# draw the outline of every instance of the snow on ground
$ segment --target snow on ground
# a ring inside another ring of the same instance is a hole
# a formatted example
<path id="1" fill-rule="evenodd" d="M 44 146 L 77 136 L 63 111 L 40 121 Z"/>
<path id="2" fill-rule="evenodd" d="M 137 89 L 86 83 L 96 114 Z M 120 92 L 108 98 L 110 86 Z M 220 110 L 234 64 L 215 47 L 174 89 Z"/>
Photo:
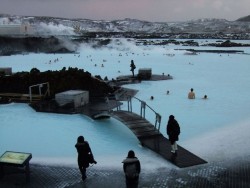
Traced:
<path id="1" fill-rule="evenodd" d="M 137 97 L 144 101 L 157 112 L 162 115 L 161 131 L 166 137 L 165 128 L 170 113 L 175 116 L 181 127 L 181 134 L 179 144 L 197 155 L 202 157 L 209 162 L 222 160 L 239 156 L 250 154 L 249 147 L 250 102 L 249 98 L 250 88 L 250 77 L 249 73 L 250 67 L 250 58 L 249 54 L 229 54 L 201 53 L 197 55 L 185 55 L 185 51 L 175 50 L 181 48 L 191 48 L 171 45 L 165 47 L 161 46 L 154 47 L 150 46 L 137 46 L 131 41 L 121 40 L 121 44 L 117 42 L 107 48 L 99 49 L 93 49 L 83 45 L 78 54 L 57 54 L 53 55 L 41 54 L 17 55 L 5 57 L 0 57 L 0 67 L 12 67 L 14 72 L 23 71 L 29 71 L 36 66 L 40 71 L 53 70 L 60 70 L 64 67 L 77 67 L 89 72 L 93 75 L 100 75 L 104 78 L 106 76 L 111 79 L 121 75 L 131 74 L 129 67 L 130 62 L 133 58 L 137 68 L 136 72 L 140 68 L 152 68 L 152 74 L 169 74 L 173 76 L 173 80 L 159 81 L 144 81 L 140 84 L 126 85 L 125 87 L 133 88 L 139 90 Z M 78 136 L 83 135 L 90 144 L 100 167 L 120 167 L 123 159 L 127 154 L 128 150 L 133 149 L 145 168 L 174 167 L 151 151 L 140 146 L 138 141 L 131 131 L 120 122 L 113 119 L 95 121 L 81 115 L 69 115 L 38 113 L 25 104 L 12 104 L 0 105 L 0 117 L 1 121 L 0 128 L 0 153 L 9 150 L 31 152 L 33 156 L 32 163 L 47 163 L 76 165 L 76 153 L 74 145 Z M 187 100 L 187 94 L 192 87 L 196 94 L 196 100 Z M 147 108 L 146 116 L 153 124 L 155 119 L 154 114 Z M 140 104 L 133 99 L 133 112 L 140 113 Z M 230 48 L 244 51 L 250 53 L 250 48 Z M 207 100 L 201 99 L 205 94 L 209 96 Z M 198 47 L 204 49 L 215 49 L 210 47 Z M 127 109 L 126 102 L 122 108 Z M 154 96 L 154 100 L 150 100 L 150 96 Z M 57 57 L 60 61 L 54 61 Z M 166 95 L 168 89 L 170 94 Z"/>

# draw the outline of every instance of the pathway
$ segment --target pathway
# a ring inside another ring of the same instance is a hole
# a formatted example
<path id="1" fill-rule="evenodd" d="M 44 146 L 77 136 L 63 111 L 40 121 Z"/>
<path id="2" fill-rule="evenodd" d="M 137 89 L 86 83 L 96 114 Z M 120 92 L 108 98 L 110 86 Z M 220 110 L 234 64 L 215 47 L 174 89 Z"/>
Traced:
<path id="1" fill-rule="evenodd" d="M 112 117 L 117 119 L 120 121 L 130 129 L 137 137 L 143 146 L 148 148 L 162 156 L 164 158 L 180 168 L 188 167 L 196 165 L 208 163 L 206 161 L 200 158 L 189 151 L 178 145 L 178 154 L 179 155 L 175 156 L 169 151 L 171 150 L 171 146 L 169 140 L 162 135 L 150 122 L 138 115 L 134 113 L 126 111 L 122 111 L 121 110 L 117 111 L 113 111 L 111 115 Z"/>

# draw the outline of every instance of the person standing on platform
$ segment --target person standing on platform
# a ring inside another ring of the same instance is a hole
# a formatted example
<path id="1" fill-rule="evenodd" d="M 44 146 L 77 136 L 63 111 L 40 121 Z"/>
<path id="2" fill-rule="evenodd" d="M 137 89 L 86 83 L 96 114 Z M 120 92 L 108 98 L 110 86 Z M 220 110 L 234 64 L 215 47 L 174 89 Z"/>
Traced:
<path id="1" fill-rule="evenodd" d="M 87 178 L 86 173 L 86 168 L 90 167 L 89 166 L 89 163 L 93 163 L 95 164 L 97 163 L 94 159 L 91 149 L 87 141 L 85 141 L 83 136 L 79 136 L 75 145 L 76 148 L 78 153 L 78 166 L 80 171 L 82 175 L 82 179 L 83 181 Z"/>
<path id="2" fill-rule="evenodd" d="M 127 158 L 123 160 L 123 170 L 125 174 L 126 182 L 126 187 L 129 188 L 137 188 L 139 183 L 139 176 L 141 169 L 140 162 L 136 156 L 135 158 L 135 154 L 133 150 L 130 150 L 128 153 Z"/>
<path id="3" fill-rule="evenodd" d="M 171 144 L 171 152 L 175 155 L 177 155 L 177 151 L 178 149 L 176 141 L 180 140 L 179 139 L 180 129 L 180 127 L 177 121 L 176 121 L 174 116 L 170 114 L 167 126 L 167 135 L 169 136 L 169 140 Z"/>
<path id="4" fill-rule="evenodd" d="M 134 71 L 136 68 L 136 67 L 133 60 L 131 60 L 130 69 L 131 67 L 130 71 L 132 72 L 132 76 L 134 77 Z"/>

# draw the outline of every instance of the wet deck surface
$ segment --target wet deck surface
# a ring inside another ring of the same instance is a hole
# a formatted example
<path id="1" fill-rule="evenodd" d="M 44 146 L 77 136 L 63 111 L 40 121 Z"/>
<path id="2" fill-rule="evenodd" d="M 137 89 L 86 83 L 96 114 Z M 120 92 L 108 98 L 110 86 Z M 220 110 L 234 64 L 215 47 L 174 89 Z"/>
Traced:
<path id="1" fill-rule="evenodd" d="M 159 132 L 155 129 L 154 125 L 153 125 L 145 119 L 138 115 L 137 114 L 125 111 L 113 111 L 112 116 L 120 121 L 130 129 L 137 137 L 143 146 L 148 148 L 162 156 L 162 157 L 170 162 L 175 165 L 181 168 L 193 166 L 207 163 L 207 162 L 199 157 L 180 146 L 178 144 L 178 152 L 177 156 L 172 154 L 171 151 L 171 146 L 169 140 L 166 138 Z"/>
<path id="2" fill-rule="evenodd" d="M 161 168 L 153 171 L 145 169 L 145 164 L 141 162 L 142 168 L 139 180 L 139 188 L 168 188 L 213 188 L 249 188 L 250 182 L 250 156 L 242 156 L 241 158 L 225 160 L 224 161 L 196 166 L 191 168 L 177 169 L 171 167 L 167 168 Z M 60 166 L 31 164 L 30 168 L 31 170 L 30 179 L 29 183 L 25 182 L 25 178 L 23 174 L 19 173 L 14 173 L 8 174 L 0 180 L 0 187 L 3 188 L 114 188 L 125 188 L 125 179 L 122 167 L 115 169 L 104 169 L 99 167 L 98 162 L 97 165 L 87 169 L 87 178 L 83 183 L 78 168 L 70 166 Z"/>

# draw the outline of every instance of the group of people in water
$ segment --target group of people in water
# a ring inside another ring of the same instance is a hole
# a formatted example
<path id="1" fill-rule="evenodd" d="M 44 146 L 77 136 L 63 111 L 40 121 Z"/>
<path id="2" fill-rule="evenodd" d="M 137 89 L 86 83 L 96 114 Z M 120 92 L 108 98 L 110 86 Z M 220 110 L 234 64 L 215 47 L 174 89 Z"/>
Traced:
<path id="1" fill-rule="evenodd" d="M 195 99 L 195 93 L 193 88 L 191 88 L 189 93 L 188 94 L 188 99 Z M 207 95 L 204 95 L 203 99 L 207 99 L 208 98 Z"/>

